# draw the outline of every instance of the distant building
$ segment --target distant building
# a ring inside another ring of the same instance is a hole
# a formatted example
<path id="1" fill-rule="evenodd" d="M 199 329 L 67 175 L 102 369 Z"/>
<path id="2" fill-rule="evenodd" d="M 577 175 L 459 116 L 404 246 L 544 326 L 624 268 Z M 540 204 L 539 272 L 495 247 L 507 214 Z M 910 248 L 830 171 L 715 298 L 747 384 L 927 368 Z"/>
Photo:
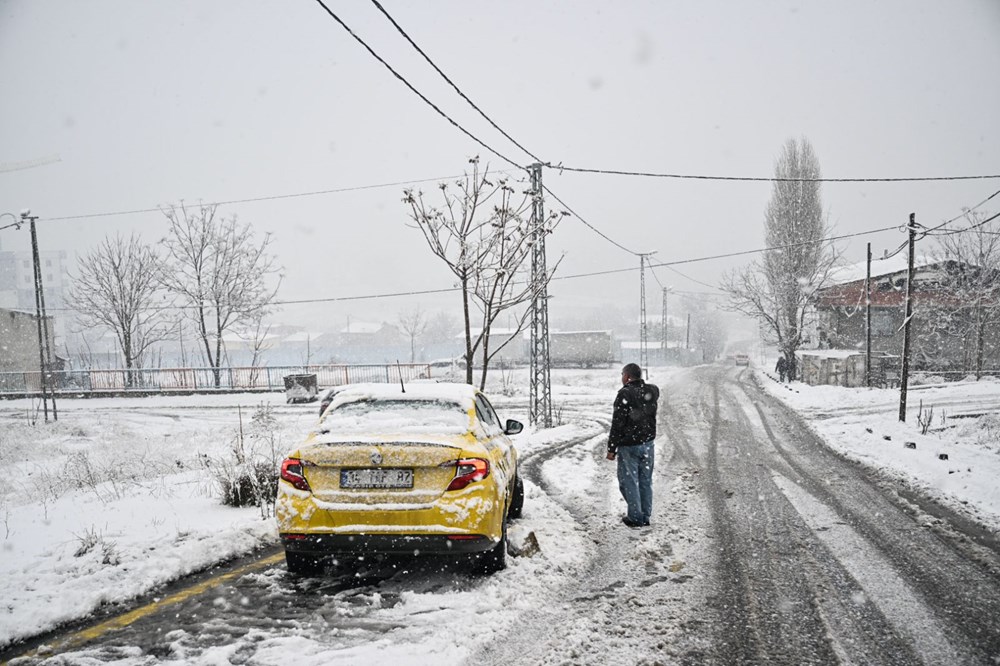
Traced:
<path id="1" fill-rule="evenodd" d="M 34 313 L 0 308 L 0 387 L 37 389 L 40 385 L 40 365 L 38 320 Z M 63 366 L 61 359 L 57 359 L 53 352 L 53 370 L 60 370 Z M 50 327 L 49 334 L 49 342 L 51 346 L 52 336 Z"/>
<path id="2" fill-rule="evenodd" d="M 978 268 L 955 262 L 922 257 L 915 260 L 913 286 L 911 293 L 914 315 L 911 324 L 911 369 L 939 372 L 963 372 L 972 367 L 973 341 L 958 331 L 967 331 L 976 314 L 969 293 L 963 293 L 961 286 L 968 275 L 977 272 Z M 840 268 L 832 277 L 830 285 L 818 291 L 814 301 L 818 347 L 829 349 L 864 350 L 866 345 L 865 304 L 865 263 Z M 900 358 L 903 345 L 903 330 L 908 271 L 906 256 L 898 255 L 894 258 L 871 261 L 871 336 L 873 354 Z M 988 333 L 985 368 L 1000 369 L 1000 333 L 995 328 Z"/>
<path id="3" fill-rule="evenodd" d="M 36 309 L 33 262 L 31 252 L 0 251 L 0 308 L 34 313 Z M 43 288 L 47 315 L 57 313 L 61 315 L 65 307 L 69 282 L 67 252 L 63 251 L 39 252 Z M 66 316 L 52 317 L 55 338 L 61 341 L 66 340 Z"/>

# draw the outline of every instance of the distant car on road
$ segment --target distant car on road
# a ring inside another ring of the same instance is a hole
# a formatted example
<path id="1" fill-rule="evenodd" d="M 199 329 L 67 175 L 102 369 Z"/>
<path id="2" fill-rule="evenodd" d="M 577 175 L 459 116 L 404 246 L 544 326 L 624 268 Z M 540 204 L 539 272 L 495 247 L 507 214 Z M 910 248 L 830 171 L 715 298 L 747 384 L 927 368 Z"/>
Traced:
<path id="1" fill-rule="evenodd" d="M 393 384 L 346 387 L 336 392 L 317 429 L 281 465 L 275 512 L 289 572 L 306 573 L 320 571 L 326 557 L 354 553 L 411 555 L 415 553 L 469 555 L 477 570 L 489 573 L 506 567 L 507 521 L 521 516 L 524 494 L 522 481 L 518 476 L 517 453 L 509 437 L 522 431 L 522 424 L 512 419 L 502 423 L 485 395 L 469 384 L 413 383 L 404 388 Z"/>
<path id="2" fill-rule="evenodd" d="M 748 366 L 750 361 L 748 354 L 740 353 L 734 354 L 735 365 L 740 366 Z"/>

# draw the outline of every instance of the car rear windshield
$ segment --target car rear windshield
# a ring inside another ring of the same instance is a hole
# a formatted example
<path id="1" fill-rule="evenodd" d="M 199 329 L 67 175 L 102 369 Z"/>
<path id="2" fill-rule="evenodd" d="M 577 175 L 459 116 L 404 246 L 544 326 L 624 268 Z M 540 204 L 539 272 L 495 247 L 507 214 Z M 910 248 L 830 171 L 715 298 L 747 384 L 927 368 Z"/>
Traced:
<path id="1" fill-rule="evenodd" d="M 322 422 L 322 429 L 332 433 L 395 434 L 399 433 L 446 434 L 462 434 L 470 430 L 470 421 L 468 413 L 459 403 L 445 400 L 394 400 L 366 399 L 342 403 L 327 412 Z"/>

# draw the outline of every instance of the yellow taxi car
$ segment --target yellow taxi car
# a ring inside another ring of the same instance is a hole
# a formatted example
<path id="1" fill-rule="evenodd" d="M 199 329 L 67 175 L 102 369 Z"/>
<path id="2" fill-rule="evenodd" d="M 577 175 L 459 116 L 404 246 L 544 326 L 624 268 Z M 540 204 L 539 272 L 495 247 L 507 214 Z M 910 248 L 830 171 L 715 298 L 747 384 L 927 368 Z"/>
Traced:
<path id="1" fill-rule="evenodd" d="M 322 416 L 319 426 L 281 465 L 275 511 L 288 568 L 291 573 L 312 573 L 322 569 L 324 558 L 381 553 L 403 555 L 436 554 L 464 554 L 470 556 L 478 570 L 489 573 L 506 567 L 506 523 L 521 514 L 524 499 L 523 484 L 517 473 L 517 452 L 508 436 L 521 432 L 524 426 L 513 418 L 502 423 L 485 395 L 469 384 L 368 385 L 348 388 L 338 393 Z"/>

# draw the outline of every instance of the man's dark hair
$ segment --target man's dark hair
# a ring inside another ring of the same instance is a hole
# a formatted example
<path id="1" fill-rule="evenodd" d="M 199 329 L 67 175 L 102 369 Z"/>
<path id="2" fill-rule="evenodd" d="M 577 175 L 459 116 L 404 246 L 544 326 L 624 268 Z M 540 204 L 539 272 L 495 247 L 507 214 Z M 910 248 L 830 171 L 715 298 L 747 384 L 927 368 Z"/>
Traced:
<path id="1" fill-rule="evenodd" d="M 641 369 L 639 365 L 634 363 L 629 363 L 623 367 L 622 372 L 626 375 L 631 379 L 641 379 L 642 375 Z"/>

